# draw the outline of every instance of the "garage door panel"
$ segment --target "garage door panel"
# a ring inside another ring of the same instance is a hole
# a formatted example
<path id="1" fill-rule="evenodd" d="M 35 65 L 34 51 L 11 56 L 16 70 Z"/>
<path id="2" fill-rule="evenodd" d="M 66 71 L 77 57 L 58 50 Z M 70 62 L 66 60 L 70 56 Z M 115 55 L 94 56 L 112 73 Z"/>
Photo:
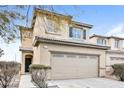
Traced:
<path id="1" fill-rule="evenodd" d="M 51 75 L 52 79 L 63 79 L 78 78 L 94 77 L 97 77 L 98 75 L 98 56 L 87 55 L 81 54 L 83 55 L 79 54 L 81 55 L 74 54 L 70 54 L 58 53 L 54 53 L 53 55 L 52 53 L 51 61 L 52 71 Z"/>
<path id="2" fill-rule="evenodd" d="M 70 64 L 75 64 L 73 63 L 75 62 L 68 62 L 65 60 L 60 60 L 59 58 L 57 59 L 58 58 L 53 58 L 54 63 L 53 61 L 52 64 L 52 69 L 53 67 L 52 72 L 53 72 L 57 74 L 63 75 L 64 74 L 68 74 L 68 75 L 74 72 L 75 71 L 75 67 L 76 66 L 72 65 L 70 69 Z M 65 64 L 65 62 L 66 62 L 66 63 Z"/>

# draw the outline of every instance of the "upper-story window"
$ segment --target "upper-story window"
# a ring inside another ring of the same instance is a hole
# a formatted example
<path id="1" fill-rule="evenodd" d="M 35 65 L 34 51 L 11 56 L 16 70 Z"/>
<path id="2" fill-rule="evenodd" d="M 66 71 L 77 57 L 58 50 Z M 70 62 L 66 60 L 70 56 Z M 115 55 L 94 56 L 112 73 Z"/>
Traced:
<path id="1" fill-rule="evenodd" d="M 101 38 L 100 38 L 98 39 L 97 40 L 97 44 L 102 45 L 106 45 L 106 40 Z"/>
<path id="2" fill-rule="evenodd" d="M 115 40 L 115 48 L 120 48 L 121 46 L 121 42 L 122 44 L 121 40 Z"/>
<path id="3" fill-rule="evenodd" d="M 83 30 L 78 28 L 74 28 L 70 27 L 69 36 L 69 37 L 79 39 L 86 39 L 86 30 Z"/>

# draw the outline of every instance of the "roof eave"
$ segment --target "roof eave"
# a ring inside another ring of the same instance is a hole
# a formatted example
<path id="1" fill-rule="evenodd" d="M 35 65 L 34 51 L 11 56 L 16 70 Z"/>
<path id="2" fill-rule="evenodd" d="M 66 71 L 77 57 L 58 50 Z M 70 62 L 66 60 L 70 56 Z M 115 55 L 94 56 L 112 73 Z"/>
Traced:
<path id="1" fill-rule="evenodd" d="M 109 38 L 110 37 L 100 35 L 92 34 L 94 35 L 90 36 L 90 38 L 97 37 L 105 38 Z"/>
<path id="2" fill-rule="evenodd" d="M 78 46 L 82 47 L 93 48 L 107 50 L 111 48 L 108 46 L 104 46 L 96 45 L 88 44 L 82 43 L 84 44 L 74 42 L 64 41 L 54 40 L 50 40 L 39 37 L 35 37 L 33 44 L 34 46 L 38 46 L 40 42 L 50 43 L 55 44 L 69 45 L 74 46 Z"/>
<path id="3" fill-rule="evenodd" d="M 111 36 L 108 38 L 112 38 L 124 40 L 124 38 L 121 37 Z"/>
<path id="4" fill-rule="evenodd" d="M 76 21 L 72 21 L 72 23 L 73 23 L 80 26 L 86 27 L 91 29 L 91 28 L 94 26 L 89 24 L 83 23 L 81 23 Z"/>

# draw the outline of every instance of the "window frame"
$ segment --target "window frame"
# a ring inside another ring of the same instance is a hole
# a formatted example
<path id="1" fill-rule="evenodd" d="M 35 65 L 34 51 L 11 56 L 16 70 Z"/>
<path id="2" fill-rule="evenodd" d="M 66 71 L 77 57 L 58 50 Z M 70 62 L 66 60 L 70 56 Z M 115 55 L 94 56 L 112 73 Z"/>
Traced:
<path id="1" fill-rule="evenodd" d="M 87 37 L 87 33 L 85 29 L 83 31 L 83 38 L 85 41 Z"/>
<path id="2" fill-rule="evenodd" d="M 122 40 L 116 39 L 115 40 L 114 47 L 117 48 L 121 48 L 121 44 Z"/>
<path id="3" fill-rule="evenodd" d="M 85 29 L 77 28 L 77 27 L 69 27 L 69 38 L 72 38 L 72 39 L 86 40 L 86 37 L 87 37 L 87 33 Z M 76 34 L 74 34 L 75 31 L 81 31 L 78 33 L 78 32 L 76 32 Z M 85 31 L 85 34 L 86 36 L 84 36 L 84 31 Z M 76 29 L 76 30 L 73 30 L 73 29 Z M 80 33 L 80 34 L 79 34 Z M 74 35 L 73 34 L 74 34 Z M 77 35 L 77 36 L 76 36 Z M 80 35 L 80 36 L 79 35 Z M 79 36 L 79 37 L 78 36 Z"/>
<path id="4" fill-rule="evenodd" d="M 97 44 L 100 45 L 106 45 L 107 44 L 107 40 L 103 38 L 98 38 L 97 40 Z"/>

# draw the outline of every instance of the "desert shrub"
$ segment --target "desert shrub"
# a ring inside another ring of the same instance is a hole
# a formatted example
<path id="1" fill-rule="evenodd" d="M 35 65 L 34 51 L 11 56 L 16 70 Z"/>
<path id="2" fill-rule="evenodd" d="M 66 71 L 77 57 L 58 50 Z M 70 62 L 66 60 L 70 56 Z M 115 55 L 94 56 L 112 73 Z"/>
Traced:
<path id="1" fill-rule="evenodd" d="M 114 75 L 122 81 L 124 81 L 124 64 L 115 64 L 113 65 L 112 66 L 113 70 L 114 70 L 112 74 Z"/>
<path id="2" fill-rule="evenodd" d="M 18 73 L 19 75 L 20 67 L 21 67 L 19 63 L 15 62 L 12 62 L 0 61 L 0 86 L 4 88 L 5 88 L 9 86 L 10 86 L 10 85 L 12 81 L 13 78 L 14 80 L 14 78 Z"/>
<path id="3" fill-rule="evenodd" d="M 43 65 L 37 64 L 33 64 L 29 66 L 30 71 L 31 70 L 40 69 L 52 69 L 50 68 L 52 67 Z"/>
<path id="4" fill-rule="evenodd" d="M 47 88 L 48 87 L 47 84 L 47 71 L 52 68 L 50 66 L 46 66 L 38 64 L 33 64 L 29 66 L 29 67 L 31 74 L 32 81 L 39 87 L 42 88 Z"/>

